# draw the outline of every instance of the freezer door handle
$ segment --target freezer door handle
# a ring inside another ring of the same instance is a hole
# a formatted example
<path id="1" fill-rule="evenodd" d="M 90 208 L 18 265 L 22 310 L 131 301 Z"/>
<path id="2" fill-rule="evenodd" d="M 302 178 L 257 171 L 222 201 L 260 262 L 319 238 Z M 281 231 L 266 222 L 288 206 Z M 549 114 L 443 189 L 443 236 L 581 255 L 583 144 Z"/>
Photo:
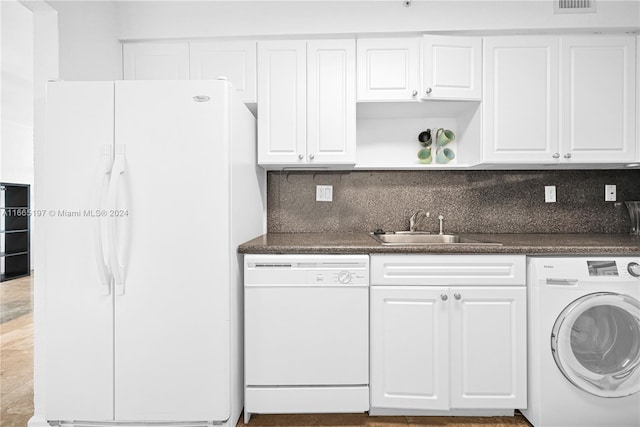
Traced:
<path id="1" fill-rule="evenodd" d="M 118 251 L 117 224 L 118 216 L 114 214 L 117 209 L 118 190 L 121 176 L 125 171 L 125 160 L 124 145 L 116 145 L 113 165 L 110 178 L 107 201 L 108 211 L 107 221 L 109 256 L 109 263 L 112 275 L 113 275 L 116 295 L 124 295 L 124 271 L 123 267 L 120 263 Z"/>
<path id="2" fill-rule="evenodd" d="M 106 242 L 106 218 L 103 214 L 105 205 L 105 192 L 106 192 L 112 165 L 111 156 L 112 150 L 110 145 L 103 145 L 101 151 L 100 160 L 96 177 L 94 200 L 93 206 L 99 208 L 92 219 L 93 221 L 93 233 L 94 251 L 100 282 L 100 286 L 103 291 L 103 295 L 110 295 L 111 289 L 112 276 L 105 256 L 106 252 L 105 246 Z"/>

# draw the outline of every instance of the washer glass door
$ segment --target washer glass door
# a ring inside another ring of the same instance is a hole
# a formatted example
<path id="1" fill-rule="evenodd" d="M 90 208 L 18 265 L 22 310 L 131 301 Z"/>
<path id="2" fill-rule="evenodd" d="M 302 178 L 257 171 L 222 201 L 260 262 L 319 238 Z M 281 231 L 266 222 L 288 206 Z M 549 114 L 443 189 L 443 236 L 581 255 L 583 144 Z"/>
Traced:
<path id="1" fill-rule="evenodd" d="M 605 292 L 600 292 L 584 296 L 574 301 L 565 308 L 555 322 L 551 338 L 551 349 L 557 366 L 568 380 L 578 387 L 594 395 L 604 397 L 622 397 L 640 392 L 640 304 L 638 300 L 627 295 Z"/>

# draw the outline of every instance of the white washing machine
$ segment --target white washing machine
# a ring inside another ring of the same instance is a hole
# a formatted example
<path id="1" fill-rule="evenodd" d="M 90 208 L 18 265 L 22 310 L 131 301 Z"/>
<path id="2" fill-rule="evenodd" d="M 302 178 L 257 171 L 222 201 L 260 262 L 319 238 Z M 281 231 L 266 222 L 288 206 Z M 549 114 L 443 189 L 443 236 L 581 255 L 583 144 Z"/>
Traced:
<path id="1" fill-rule="evenodd" d="M 639 427 L 640 421 L 640 257 L 599 257 L 528 257 L 528 290 L 529 302 L 528 325 L 528 408 L 520 410 L 535 427 Z"/>

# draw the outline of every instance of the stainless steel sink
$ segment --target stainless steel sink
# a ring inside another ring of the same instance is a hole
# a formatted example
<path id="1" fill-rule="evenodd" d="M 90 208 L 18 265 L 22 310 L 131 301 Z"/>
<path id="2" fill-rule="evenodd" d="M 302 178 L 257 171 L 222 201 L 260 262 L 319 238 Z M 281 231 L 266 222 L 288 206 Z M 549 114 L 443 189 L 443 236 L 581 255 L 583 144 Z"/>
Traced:
<path id="1" fill-rule="evenodd" d="M 466 245 L 488 245 L 501 246 L 501 243 L 490 242 L 486 242 L 468 238 L 459 235 L 451 234 L 432 234 L 421 232 L 398 231 L 396 232 L 387 232 L 383 234 L 378 234 L 370 233 L 371 237 L 377 240 L 383 245 L 438 245 L 442 244 L 447 245 L 455 244 Z"/>

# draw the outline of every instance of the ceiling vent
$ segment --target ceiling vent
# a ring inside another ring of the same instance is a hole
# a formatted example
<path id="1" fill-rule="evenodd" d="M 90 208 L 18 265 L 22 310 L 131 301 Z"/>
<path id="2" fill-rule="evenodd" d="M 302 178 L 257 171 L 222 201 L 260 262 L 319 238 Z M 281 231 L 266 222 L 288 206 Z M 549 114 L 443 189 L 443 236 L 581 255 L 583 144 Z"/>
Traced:
<path id="1" fill-rule="evenodd" d="M 582 13 L 595 13 L 595 0 L 554 0 L 554 13 L 559 14 Z"/>

